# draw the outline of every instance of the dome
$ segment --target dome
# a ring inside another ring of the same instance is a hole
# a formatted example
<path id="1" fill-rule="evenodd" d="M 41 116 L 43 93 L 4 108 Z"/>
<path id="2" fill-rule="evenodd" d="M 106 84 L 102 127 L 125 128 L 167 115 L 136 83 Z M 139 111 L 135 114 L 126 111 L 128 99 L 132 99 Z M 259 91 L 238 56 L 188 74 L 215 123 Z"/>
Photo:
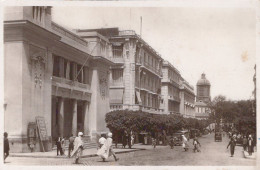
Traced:
<path id="1" fill-rule="evenodd" d="M 210 86 L 210 84 L 209 80 L 207 80 L 205 75 L 204 72 L 201 76 L 201 78 L 202 79 L 198 80 L 197 85 L 200 85 L 198 86 L 202 85 L 206 85 Z"/>

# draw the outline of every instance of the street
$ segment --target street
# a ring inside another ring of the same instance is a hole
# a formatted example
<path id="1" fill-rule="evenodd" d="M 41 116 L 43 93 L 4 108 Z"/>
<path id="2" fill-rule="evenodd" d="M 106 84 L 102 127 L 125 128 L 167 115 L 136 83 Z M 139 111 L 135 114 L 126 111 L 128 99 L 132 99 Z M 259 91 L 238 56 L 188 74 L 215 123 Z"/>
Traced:
<path id="1" fill-rule="evenodd" d="M 90 165 L 99 166 L 128 166 L 132 165 L 139 166 L 145 165 L 158 166 L 192 166 L 190 165 L 203 166 L 256 166 L 256 160 L 249 159 L 245 159 L 242 154 L 242 146 L 236 146 L 235 154 L 234 157 L 230 157 L 230 152 L 226 148 L 228 144 L 229 139 L 226 137 L 223 138 L 222 142 L 214 142 L 214 134 L 211 134 L 200 137 L 199 140 L 202 146 L 201 148 L 201 152 L 195 154 L 192 149 L 193 147 L 192 143 L 193 139 L 189 141 L 190 149 L 185 153 L 181 146 L 176 146 L 171 150 L 169 146 L 161 147 L 153 149 L 151 145 L 151 149 L 119 154 L 116 155 L 121 159 L 119 161 L 115 162 L 112 156 L 105 162 L 102 162 L 101 158 L 97 157 L 81 158 L 79 166 L 92 166 Z M 6 165 L 51 165 L 49 166 L 58 165 L 74 165 L 74 159 L 62 158 L 57 159 L 55 158 L 36 158 L 14 157 L 8 157 L 6 161 Z"/>

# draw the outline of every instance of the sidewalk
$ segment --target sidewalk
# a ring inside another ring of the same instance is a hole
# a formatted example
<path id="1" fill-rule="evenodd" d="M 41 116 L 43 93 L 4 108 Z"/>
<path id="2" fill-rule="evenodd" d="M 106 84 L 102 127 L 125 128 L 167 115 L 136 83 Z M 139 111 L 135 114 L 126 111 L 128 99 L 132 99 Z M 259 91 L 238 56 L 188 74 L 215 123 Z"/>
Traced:
<path id="1" fill-rule="evenodd" d="M 60 158 L 64 159 L 69 157 L 65 156 L 57 156 L 57 151 L 55 150 L 51 150 L 53 151 L 45 152 L 41 152 L 23 153 L 10 153 L 9 157 L 25 157 L 42 158 Z M 137 151 L 145 150 L 149 149 L 153 149 L 151 145 L 135 144 L 130 150 L 128 147 L 124 149 L 123 150 L 122 145 L 118 145 L 118 148 L 113 147 L 116 154 L 132 152 Z M 97 156 L 96 153 L 97 153 L 97 149 L 95 148 L 91 148 L 93 149 L 87 149 L 83 150 L 83 158 L 89 157 L 93 157 Z M 166 147 L 168 146 L 157 146 L 157 148 L 161 148 Z M 68 154 L 68 150 L 66 150 L 65 153 L 66 155 Z"/>
<path id="2" fill-rule="evenodd" d="M 256 159 L 256 152 L 252 153 L 252 155 L 248 155 L 250 154 L 246 151 L 242 151 L 244 155 L 244 158 L 249 159 Z"/>

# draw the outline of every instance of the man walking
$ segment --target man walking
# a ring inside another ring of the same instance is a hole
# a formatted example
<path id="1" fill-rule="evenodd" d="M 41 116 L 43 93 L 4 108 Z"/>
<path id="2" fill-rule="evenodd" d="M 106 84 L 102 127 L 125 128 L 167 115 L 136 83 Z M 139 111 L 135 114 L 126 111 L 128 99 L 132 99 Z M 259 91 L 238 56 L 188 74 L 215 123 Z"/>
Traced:
<path id="1" fill-rule="evenodd" d="M 196 150 L 198 152 L 200 152 L 199 147 L 201 147 L 201 145 L 198 140 L 196 136 L 193 141 L 194 149 L 193 149 L 195 154 Z"/>
<path id="2" fill-rule="evenodd" d="M 74 143 L 74 150 L 72 152 L 71 156 L 75 156 L 75 164 L 78 164 L 79 162 L 80 157 L 82 156 L 83 148 L 83 142 L 82 140 L 83 134 L 84 133 L 80 132 L 78 133 L 78 137 L 75 138 Z"/>
<path id="3" fill-rule="evenodd" d="M 243 150 L 246 151 L 247 147 L 248 141 L 246 137 L 247 136 L 244 136 L 242 144 L 243 144 Z"/>
<path id="4" fill-rule="evenodd" d="M 101 138 L 99 140 L 99 148 L 100 148 L 106 143 L 106 139 L 105 136 L 104 138 L 105 134 L 101 134 Z"/>
<path id="5" fill-rule="evenodd" d="M 4 132 L 4 161 L 9 155 L 9 150 L 10 150 L 9 146 L 8 133 L 6 132 Z"/>
<path id="6" fill-rule="evenodd" d="M 231 139 L 227 147 L 227 150 L 230 145 L 230 149 L 231 157 L 233 157 L 235 149 L 236 143 L 234 138 L 231 138 Z"/>
<path id="7" fill-rule="evenodd" d="M 75 139 L 72 133 L 71 136 L 69 139 L 69 144 L 68 155 L 69 159 L 71 156 L 71 152 L 72 152 L 74 148 L 74 144 L 73 144 Z"/>
<path id="8" fill-rule="evenodd" d="M 62 146 L 61 142 L 62 140 L 61 136 L 60 138 L 59 136 L 56 142 L 57 150 L 57 156 L 62 155 L 63 155 Z"/>
<path id="9" fill-rule="evenodd" d="M 252 152 L 254 152 L 254 148 L 253 150 L 254 146 L 253 143 L 253 139 L 251 135 L 249 135 L 248 142 L 248 151 L 249 155 L 252 155 Z"/>

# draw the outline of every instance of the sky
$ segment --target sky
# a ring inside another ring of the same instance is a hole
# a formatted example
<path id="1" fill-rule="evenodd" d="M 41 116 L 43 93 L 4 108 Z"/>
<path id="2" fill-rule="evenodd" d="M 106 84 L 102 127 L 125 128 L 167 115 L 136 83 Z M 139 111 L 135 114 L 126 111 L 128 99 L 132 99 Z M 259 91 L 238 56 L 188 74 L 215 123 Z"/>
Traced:
<path id="1" fill-rule="evenodd" d="M 254 86 L 253 82 L 254 68 L 256 57 L 256 24 L 255 17 L 256 13 L 253 8 L 243 7 L 241 8 L 235 7 L 154 7 L 77 7 L 55 6 L 52 13 L 53 17 L 53 21 L 69 29 L 83 29 L 102 28 L 117 27 L 121 30 L 135 30 L 137 34 L 140 34 L 140 18 L 142 15 L 142 38 L 158 52 L 160 53 L 163 59 L 167 60 L 175 66 L 189 83 L 194 86 L 196 93 L 196 84 L 204 71 L 206 78 L 211 82 L 211 97 L 213 98 L 218 95 L 223 95 L 232 100 L 240 100 L 252 98 L 252 93 Z"/>

